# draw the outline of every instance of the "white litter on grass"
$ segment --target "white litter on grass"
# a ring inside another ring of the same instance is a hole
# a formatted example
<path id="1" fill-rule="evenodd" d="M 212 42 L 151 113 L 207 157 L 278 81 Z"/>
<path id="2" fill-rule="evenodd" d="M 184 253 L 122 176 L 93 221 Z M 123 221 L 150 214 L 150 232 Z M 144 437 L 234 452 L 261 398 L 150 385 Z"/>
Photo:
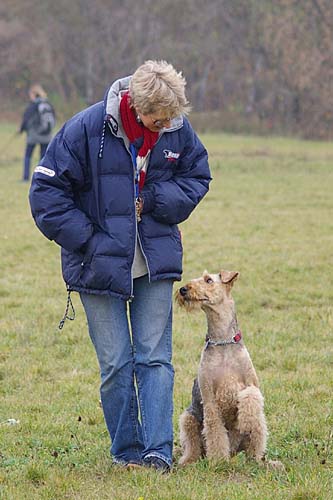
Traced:
<path id="1" fill-rule="evenodd" d="M 13 418 L 10 418 L 4 421 L 0 422 L 0 425 L 17 425 L 21 422 L 20 421 Z"/>

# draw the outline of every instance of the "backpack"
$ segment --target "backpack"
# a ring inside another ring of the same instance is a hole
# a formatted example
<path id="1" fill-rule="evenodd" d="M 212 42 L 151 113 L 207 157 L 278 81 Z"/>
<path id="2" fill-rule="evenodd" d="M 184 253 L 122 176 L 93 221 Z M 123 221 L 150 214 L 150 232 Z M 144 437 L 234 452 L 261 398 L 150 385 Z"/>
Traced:
<path id="1" fill-rule="evenodd" d="M 38 134 L 42 135 L 46 135 L 50 134 L 56 123 L 55 114 L 53 107 L 48 101 L 44 100 L 37 103 L 37 111 L 38 117 L 36 130 Z"/>

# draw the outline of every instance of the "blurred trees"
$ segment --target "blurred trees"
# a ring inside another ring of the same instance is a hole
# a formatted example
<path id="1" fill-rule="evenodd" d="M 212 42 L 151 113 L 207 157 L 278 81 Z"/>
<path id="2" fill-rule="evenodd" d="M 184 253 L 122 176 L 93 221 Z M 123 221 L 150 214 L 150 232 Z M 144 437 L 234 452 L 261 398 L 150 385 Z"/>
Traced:
<path id="1" fill-rule="evenodd" d="M 267 129 L 301 133 L 308 137 L 331 137 L 333 121 L 332 73 L 333 69 L 333 5 L 331 0 L 209 0 L 204 3 L 200 0 L 121 0 L 2 0 L 0 6 L 0 51 L 1 55 L 0 76 L 0 94 L 2 110 L 11 101 L 22 102 L 26 97 L 26 90 L 31 82 L 39 81 L 54 95 L 61 97 L 61 102 L 69 106 L 80 99 L 82 106 L 101 99 L 106 89 L 114 79 L 131 73 L 147 58 L 167 59 L 183 72 L 188 82 L 188 94 L 195 112 L 221 111 L 229 121 L 235 117 Z M 226 121 L 220 128 L 227 128 Z"/>

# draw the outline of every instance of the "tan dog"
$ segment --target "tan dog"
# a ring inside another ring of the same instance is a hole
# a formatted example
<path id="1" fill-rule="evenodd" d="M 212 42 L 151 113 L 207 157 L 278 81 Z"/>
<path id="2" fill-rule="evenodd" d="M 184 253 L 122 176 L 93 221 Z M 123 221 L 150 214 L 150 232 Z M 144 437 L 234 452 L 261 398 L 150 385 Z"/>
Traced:
<path id="1" fill-rule="evenodd" d="M 258 461 L 262 461 L 265 455 L 267 431 L 264 409 L 264 400 L 259 388 L 258 378 L 237 324 L 234 301 L 231 296 L 231 290 L 239 272 L 222 271 L 218 274 L 209 274 L 205 271 L 202 277 L 192 280 L 178 291 L 176 296 L 178 304 L 190 310 L 201 308 L 206 314 L 208 327 L 205 347 L 202 352 L 198 373 L 198 378 L 194 381 L 191 406 L 180 416 L 180 439 L 183 452 L 179 464 L 184 465 L 193 462 L 206 455 L 210 459 L 227 459 L 243 449 L 248 455 Z"/>

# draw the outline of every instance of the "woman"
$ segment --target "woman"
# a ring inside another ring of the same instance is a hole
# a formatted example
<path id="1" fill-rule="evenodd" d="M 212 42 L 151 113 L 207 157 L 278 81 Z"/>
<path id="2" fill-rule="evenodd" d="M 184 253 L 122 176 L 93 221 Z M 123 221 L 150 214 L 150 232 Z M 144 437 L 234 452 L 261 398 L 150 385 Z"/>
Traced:
<path id="1" fill-rule="evenodd" d="M 50 240 L 54 239 L 62 248 L 62 271 L 69 291 L 78 291 L 86 313 L 90 335 L 98 357 L 101 375 L 101 399 L 106 423 L 112 440 L 111 452 L 114 462 L 131 467 L 143 465 L 165 472 L 169 471 L 172 463 L 173 432 L 172 427 L 174 373 L 172 363 L 172 288 L 174 280 L 180 280 L 182 272 L 182 243 L 177 224 L 187 219 L 208 190 L 210 175 L 206 151 L 185 117 L 189 109 L 185 94 L 185 79 L 166 61 L 146 61 L 132 76 L 117 80 L 108 90 L 104 100 L 83 111 L 67 122 L 50 144 L 45 157 L 35 170 L 30 193 L 32 213 L 39 228 Z"/>
<path id="2" fill-rule="evenodd" d="M 46 93 L 40 84 L 35 84 L 30 87 L 29 92 L 30 103 L 29 103 L 24 112 L 21 125 L 19 130 L 19 134 L 25 131 L 27 135 L 22 180 L 24 181 L 28 181 L 30 176 L 30 168 L 31 158 L 36 145 L 40 144 L 40 159 L 44 156 L 48 145 L 51 139 L 53 127 L 55 126 L 55 114 L 52 105 L 48 102 Z"/>

